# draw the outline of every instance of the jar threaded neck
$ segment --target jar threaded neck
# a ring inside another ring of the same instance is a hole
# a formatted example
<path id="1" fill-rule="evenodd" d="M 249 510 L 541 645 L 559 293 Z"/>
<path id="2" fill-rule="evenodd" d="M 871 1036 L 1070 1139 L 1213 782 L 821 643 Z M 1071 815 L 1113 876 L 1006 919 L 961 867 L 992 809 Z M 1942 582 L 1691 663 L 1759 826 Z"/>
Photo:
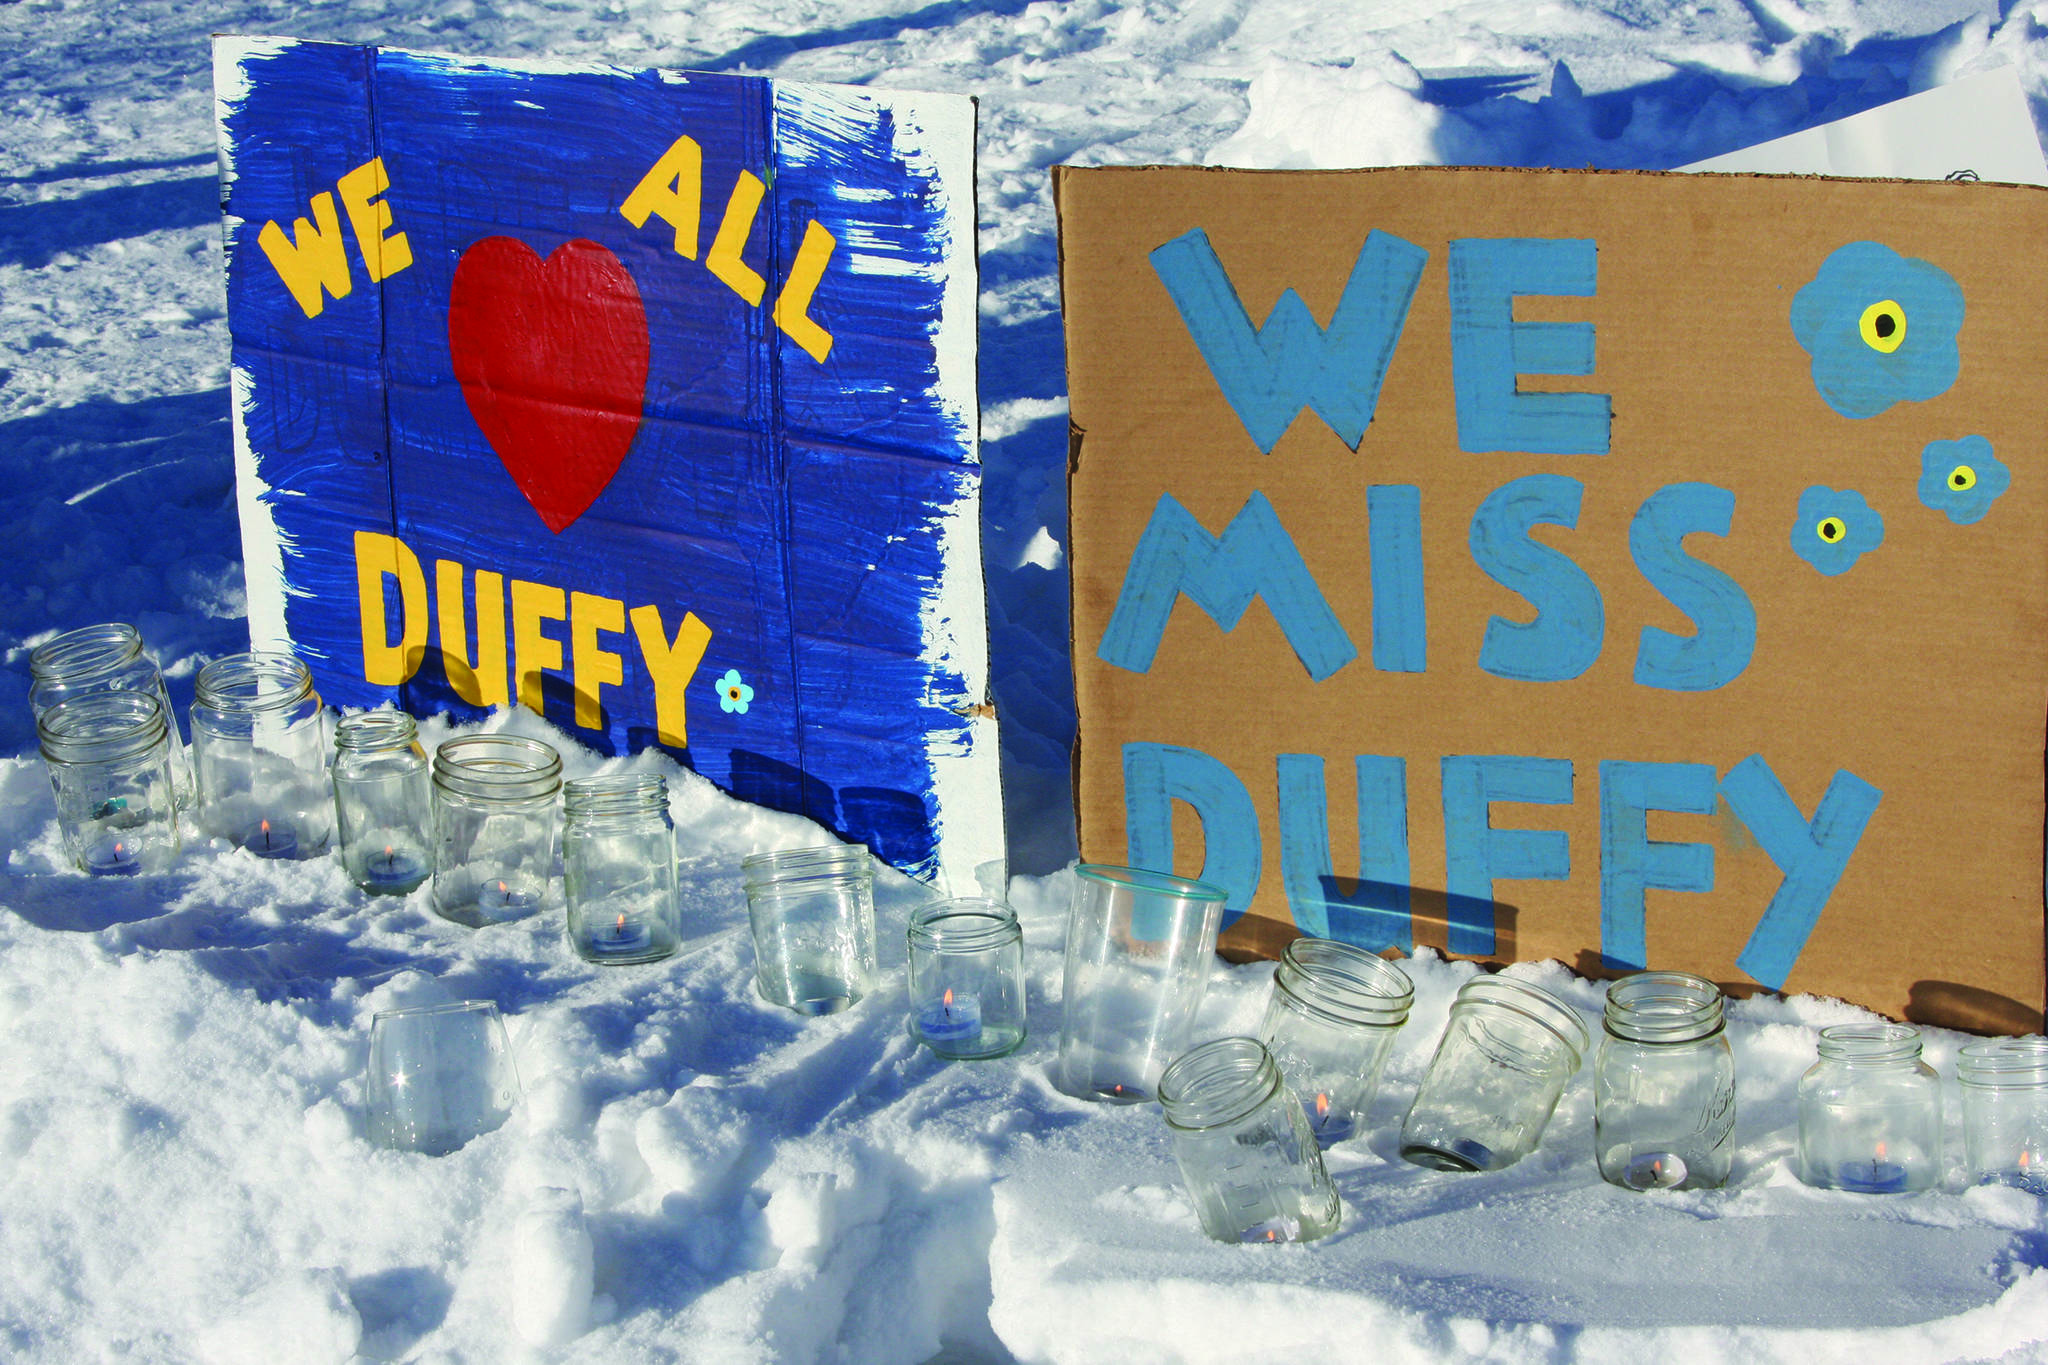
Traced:
<path id="1" fill-rule="evenodd" d="M 761 891 L 770 887 L 800 889 L 802 883 L 812 880 L 872 879 L 872 870 L 866 849 L 853 845 L 828 845 L 814 847 L 757 852 L 746 856 L 742 863 L 743 880 L 750 891 Z"/>
<path id="2" fill-rule="evenodd" d="M 1569 1050 L 1573 1069 L 1579 1065 L 1591 1042 L 1590 1034 L 1574 1009 L 1546 990 L 1507 977 L 1480 975 L 1466 982 L 1453 1000 L 1453 1011 L 1477 1008 L 1491 1008 L 1507 1010 L 1544 1029 Z"/>
<path id="3" fill-rule="evenodd" d="M 1200 1045 L 1179 1057 L 1162 1072 L 1156 1091 L 1169 1125 L 1185 1130 L 1211 1128 L 1245 1117 L 1280 1089 L 1280 1072 L 1268 1050 L 1253 1037 L 1228 1037 Z"/>
<path id="4" fill-rule="evenodd" d="M 140 656 L 142 648 L 140 635 L 133 626 L 122 623 L 105 623 L 75 629 L 53 637 L 31 651 L 29 662 L 32 678 L 43 683 L 62 679 L 80 680 L 117 668 Z"/>
<path id="5" fill-rule="evenodd" d="M 1608 989 L 1603 1022 L 1608 1034 L 1621 1040 L 1654 1044 L 1673 1044 L 1700 1041 L 1720 1033 L 1724 1027 L 1724 1001 L 1722 992 L 1713 982 L 1691 973 L 1672 971 L 1636 972 L 1611 984 Z"/>
<path id="6" fill-rule="evenodd" d="M 433 782 L 446 790 L 481 800 L 513 801 L 551 799 L 560 789 L 560 756 L 551 746 L 536 740 L 510 735 L 479 735 L 445 741 L 437 746 L 433 760 Z"/>
<path id="7" fill-rule="evenodd" d="M 195 704 L 215 711 L 240 714 L 263 713 L 291 708 L 314 695 L 313 680 L 305 664 L 291 654 L 272 652 L 251 652 L 214 659 L 202 668 L 195 682 Z"/>
<path id="8" fill-rule="evenodd" d="M 911 911 L 907 935 L 912 946 L 934 952 L 961 953 L 988 950 L 1016 941 L 1022 933 L 1015 911 L 1004 902 L 982 897 L 967 897 L 926 902 Z"/>
<path id="9" fill-rule="evenodd" d="M 1963 1085 L 1981 1089 L 2048 1089 L 2048 1037 L 1985 1040 L 1965 1045 L 1958 1054 L 1958 1078 Z"/>
<path id="10" fill-rule="evenodd" d="M 1414 998 L 1413 983 L 1399 966 L 1350 944 L 1304 936 L 1288 944 L 1274 973 L 1275 988 L 1301 1006 L 1345 1024 L 1396 1027 L 1406 1021 Z"/>
<path id="11" fill-rule="evenodd" d="M 337 749 L 355 752 L 379 752 L 413 747 L 417 740 L 417 723 L 410 714 L 392 709 L 381 709 L 345 715 L 336 723 L 334 736 Z"/>
<path id="12" fill-rule="evenodd" d="M 666 779 L 656 774 L 617 772 L 570 780 L 563 785 L 565 819 L 576 819 L 665 814 L 669 806 Z"/>
<path id="13" fill-rule="evenodd" d="M 78 696 L 53 706 L 36 719 L 41 753 L 50 761 L 71 764 L 108 763 L 143 756 L 156 747 L 167 744 L 168 726 L 160 701 L 151 693 L 114 691 Z"/>
<path id="14" fill-rule="evenodd" d="M 1919 1030 L 1911 1025 L 1887 1023 L 1837 1025 L 1822 1029 L 1816 1044 L 1818 1055 L 1825 1059 L 1852 1065 L 1865 1065 L 1877 1067 L 1912 1066 L 1921 1058 L 1923 1043 Z"/>

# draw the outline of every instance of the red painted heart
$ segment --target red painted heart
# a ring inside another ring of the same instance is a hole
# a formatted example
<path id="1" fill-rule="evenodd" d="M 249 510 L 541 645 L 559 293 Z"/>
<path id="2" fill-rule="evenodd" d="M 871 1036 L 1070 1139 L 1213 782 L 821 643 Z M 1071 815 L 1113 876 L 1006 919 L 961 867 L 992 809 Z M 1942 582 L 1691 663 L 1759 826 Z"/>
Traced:
<path id="1" fill-rule="evenodd" d="M 519 239 L 493 235 L 467 248 L 453 274 L 447 327 L 453 369 L 472 417 L 518 487 L 551 531 L 559 533 L 581 516 L 610 483 L 637 435 L 642 415 L 651 348 L 644 306 L 631 274 L 608 248 L 587 240 L 571 240 L 543 259 Z"/>

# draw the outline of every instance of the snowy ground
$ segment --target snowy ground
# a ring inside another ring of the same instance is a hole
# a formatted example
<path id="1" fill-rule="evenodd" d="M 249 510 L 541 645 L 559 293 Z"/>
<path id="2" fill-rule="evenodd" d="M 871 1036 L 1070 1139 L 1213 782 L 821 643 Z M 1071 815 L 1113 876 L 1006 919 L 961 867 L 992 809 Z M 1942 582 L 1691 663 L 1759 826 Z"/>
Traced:
<path id="1" fill-rule="evenodd" d="M 229 445 L 207 35 L 280 33 L 496 55 L 535 53 L 971 92 L 981 101 L 982 378 L 990 604 L 1020 909 L 1026 916 L 1034 1035 L 1012 1060 L 945 1067 L 912 1047 L 887 990 L 843 1017 L 803 1023 L 756 1000 L 734 868 L 743 852 L 816 839 L 802 821 L 741 806 L 664 762 L 690 859 L 692 953 L 663 966 L 598 972 L 565 951 L 557 914 L 477 933 L 354 892 L 336 867 L 200 851 L 169 876 L 107 886 L 63 871 L 25 704 L 1 709 L 0 881 L 0 1356 L 32 1361 L 1077 1360 L 1334 1359 L 2048 1361 L 2048 1221 L 2039 1202 L 1999 1189 L 1880 1199 L 1808 1191 L 1789 1174 L 1794 1088 L 1820 1026 L 1861 1013 L 1812 998 L 1736 1005 L 1741 1150 L 1729 1190 L 1645 1199 L 1600 1184 L 1590 1161 L 1590 1091 L 1578 1081 L 1536 1157 L 1496 1177 L 1437 1176 L 1394 1160 L 1387 1128 L 1332 1155 L 1347 1211 L 1341 1232 L 1315 1247 L 1233 1248 L 1204 1243 L 1182 1198 L 1156 1110 L 1094 1110 L 1048 1087 L 1071 829 L 1064 764 L 1072 723 L 1065 654 L 1063 379 L 1047 167 L 1060 161 L 1332 165 L 1446 161 L 1665 168 L 1759 141 L 1999 63 L 2016 65 L 2040 115 L 2048 112 L 2048 5 L 1760 0 L 1733 5 L 1413 0 L 1350 7 L 1304 1 L 712 0 L 707 4 L 348 0 L 320 5 L 0 0 L 0 542 L 0 692 L 25 693 L 27 649 L 55 630 L 115 618 L 140 626 L 184 706 L 199 664 L 245 644 Z M 507 1013 L 526 1101 L 507 1127 L 440 1160 L 371 1150 L 358 1112 L 368 1019 L 395 1002 L 490 997 Z M 1390 1123 L 1411 1094 L 1465 968 L 1428 959 L 1380 1101 Z M 1271 969 L 1219 967 L 1204 1031 L 1250 1029 Z M 893 881 L 881 893 L 893 985 L 911 887 Z M 1590 1013 L 1600 993 L 1552 968 L 1525 968 Z M 1931 1034 L 1929 1058 L 1952 1074 L 1958 1035 Z"/>

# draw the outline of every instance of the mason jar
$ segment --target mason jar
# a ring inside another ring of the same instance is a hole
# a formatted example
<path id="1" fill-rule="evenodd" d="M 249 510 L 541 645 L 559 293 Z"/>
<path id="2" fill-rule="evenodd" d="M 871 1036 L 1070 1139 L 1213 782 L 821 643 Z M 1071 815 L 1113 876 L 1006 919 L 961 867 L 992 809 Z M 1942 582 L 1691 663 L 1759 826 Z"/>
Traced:
<path id="1" fill-rule="evenodd" d="M 1196 1046 L 1165 1068 L 1158 1081 L 1158 1097 L 1167 1122 L 1176 1159 L 1205 1234 L 1218 1241 L 1245 1243 L 1309 1241 L 1337 1230 L 1342 1206 L 1299 1102 L 1285 1084 L 1273 1057 L 1255 1038 L 1229 1037 Z"/>
<path id="2" fill-rule="evenodd" d="M 613 773 L 569 781 L 564 786 L 563 862 L 567 933 L 572 947 L 586 961 L 614 965 L 652 962 L 671 956 L 681 944 L 675 847 L 665 778 L 648 773 Z"/>
<path id="3" fill-rule="evenodd" d="M 1603 1040 L 1594 1067 L 1596 1161 L 1604 1180 L 1628 1189 L 1711 1188 L 1723 1186 L 1731 1170 L 1736 1099 L 1734 1062 L 1724 1027 L 1722 993 L 1714 983 L 1689 972 L 1639 972 L 1610 984 L 1606 999 Z"/>
<path id="4" fill-rule="evenodd" d="M 1361 1132 L 1397 1031 L 1407 1022 L 1414 986 L 1402 968 L 1360 948 L 1329 940 L 1302 936 L 1287 945 L 1277 966 L 1259 1037 L 1277 1063 L 1290 1088 L 1302 1102 L 1311 1130 L 1323 1148 Z"/>
<path id="5" fill-rule="evenodd" d="M 1798 1175 L 1809 1185 L 1868 1193 L 1901 1193 L 1930 1189 L 1940 1178 L 1943 1126 L 1939 1075 L 1922 1059 L 1922 1037 L 1916 1028 L 1900 1023 L 1843 1024 L 1822 1030 L 1817 1043 L 1819 1060 L 1798 1082 Z"/>
<path id="6" fill-rule="evenodd" d="M 37 717 L 38 738 L 54 792 L 60 832 L 67 856 L 79 870 L 95 875 L 116 876 L 166 871 L 181 850 L 170 772 L 167 714 L 155 693 L 114 691 L 82 694 L 52 705 Z"/>
<path id="7" fill-rule="evenodd" d="M 1502 977 L 1481 975 L 1469 980 L 1454 999 L 1447 1026 L 1403 1125 L 1400 1155 L 1414 1163 L 1443 1170 L 1470 1172 L 1504 1169 L 1534 1150 L 1565 1087 L 1578 1068 L 1591 1038 L 1573 1008 L 1538 987 Z"/>
<path id="8" fill-rule="evenodd" d="M 332 841 L 335 821 L 321 703 L 306 665 L 287 653 L 254 652 L 215 659 L 199 671 L 191 713 L 198 821 L 203 833 L 270 859 L 307 859 L 324 854 Z"/>
<path id="9" fill-rule="evenodd" d="M 341 857 L 346 871 L 356 886 L 373 894 L 405 895 L 424 883 L 431 871 L 432 806 L 427 759 L 418 741 L 415 718 L 402 711 L 382 709 L 343 716 L 335 726 L 336 753 L 332 773 Z"/>
<path id="10" fill-rule="evenodd" d="M 1972 1183 L 2010 1185 L 2038 1195 L 2048 1195 L 2048 1038 L 2031 1037 L 1994 1039 L 1970 1043 L 1961 1049 L 1958 1062 L 1968 1172 Z"/>
<path id="11" fill-rule="evenodd" d="M 836 845 L 751 854 L 742 863 L 760 994 L 770 1002 L 800 1014 L 823 1015 L 846 1009 L 873 989 L 878 973 L 872 868 L 868 852 L 859 846 Z"/>
<path id="12" fill-rule="evenodd" d="M 907 931 L 911 1024 L 916 1035 L 932 1053 L 948 1059 L 975 1060 L 1005 1056 L 1022 1044 L 1026 1030 L 1021 928 L 1014 910 L 1002 901 L 971 896 L 928 902 L 912 910 Z"/>
<path id="13" fill-rule="evenodd" d="M 133 626 L 122 623 L 103 623 L 63 632 L 34 648 L 29 657 L 32 711 L 38 718 L 51 707 L 72 697 L 106 691 L 146 692 L 157 697 L 166 726 L 175 804 L 181 810 L 190 808 L 194 785 L 189 758 L 158 663 L 144 651 L 140 634 Z"/>
<path id="14" fill-rule="evenodd" d="M 511 735 L 478 735 L 444 741 L 436 749 L 432 766 L 434 825 L 432 905 L 440 916 L 473 929 L 520 918 L 538 909 L 544 901 L 554 866 L 561 762 L 555 749 L 540 741 Z"/>

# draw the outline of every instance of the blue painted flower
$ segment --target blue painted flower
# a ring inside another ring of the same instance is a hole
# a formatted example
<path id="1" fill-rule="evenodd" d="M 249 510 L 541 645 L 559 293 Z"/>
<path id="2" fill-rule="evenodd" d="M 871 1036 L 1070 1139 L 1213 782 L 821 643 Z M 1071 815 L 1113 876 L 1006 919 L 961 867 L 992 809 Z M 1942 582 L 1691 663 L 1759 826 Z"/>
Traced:
<path id="1" fill-rule="evenodd" d="M 1981 519 L 2010 484 L 2010 469 L 1997 459 L 1988 438 L 1975 434 L 1954 440 L 1930 442 L 1923 451 L 1919 495 L 1925 506 L 1944 512 L 1955 524 L 1968 525 Z"/>
<path id="2" fill-rule="evenodd" d="M 736 669 L 729 669 L 717 683 L 722 711 L 730 713 L 745 714 L 755 694 L 753 687 L 745 683 Z"/>
<path id="3" fill-rule="evenodd" d="M 1926 401 L 1948 391 L 1960 371 L 1957 337 L 1964 315 L 1963 292 L 1947 272 L 1925 260 L 1904 257 L 1881 243 L 1862 241 L 1841 246 L 1827 258 L 1814 279 L 1797 292 L 1789 316 L 1795 337 L 1812 358 L 1812 379 L 1821 397 L 1840 415 L 1858 419 L 1876 416 L 1901 400 Z"/>
<path id="4" fill-rule="evenodd" d="M 1811 486 L 1802 493 L 1790 541 L 1795 552 L 1823 574 L 1833 576 L 1849 571 L 1863 554 L 1877 547 L 1884 537 L 1883 517 L 1869 505 L 1861 493 L 1852 489 L 1836 490 L 1823 486 Z"/>

